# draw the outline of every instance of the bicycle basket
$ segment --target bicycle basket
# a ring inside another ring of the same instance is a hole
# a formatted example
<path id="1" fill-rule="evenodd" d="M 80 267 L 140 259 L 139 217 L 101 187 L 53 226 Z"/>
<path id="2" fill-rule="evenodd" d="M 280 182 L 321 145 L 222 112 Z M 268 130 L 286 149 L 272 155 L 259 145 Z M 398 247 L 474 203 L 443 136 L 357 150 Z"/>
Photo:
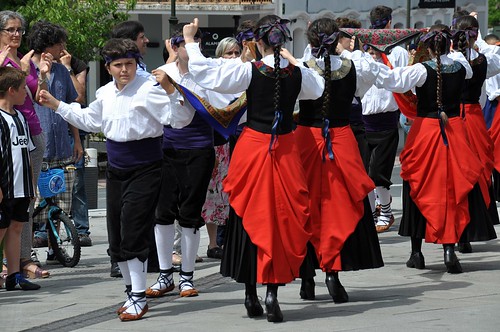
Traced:
<path id="1" fill-rule="evenodd" d="M 39 178 L 38 185 L 39 191 L 41 196 L 45 198 L 54 196 L 65 191 L 66 190 L 65 186 L 64 171 L 63 169 L 49 169 L 51 170 L 41 172 Z"/>

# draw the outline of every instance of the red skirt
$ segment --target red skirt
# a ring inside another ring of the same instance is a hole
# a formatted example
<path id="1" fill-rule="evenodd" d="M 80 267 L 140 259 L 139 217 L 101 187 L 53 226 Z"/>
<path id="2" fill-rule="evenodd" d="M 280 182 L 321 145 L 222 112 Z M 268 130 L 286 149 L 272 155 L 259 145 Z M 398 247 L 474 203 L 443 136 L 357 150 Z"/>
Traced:
<path id="1" fill-rule="evenodd" d="M 299 276 L 299 270 L 306 253 L 306 245 L 310 238 L 310 234 L 304 229 L 309 217 L 309 197 L 303 169 L 293 133 L 278 136 L 271 153 L 269 153 L 270 134 L 264 134 L 245 127 L 239 139 L 232 156 L 227 176 L 223 183 L 224 191 L 228 193 L 230 203 L 236 214 L 242 218 L 242 223 L 252 242 L 257 248 L 257 283 L 289 283 Z"/>
<path id="2" fill-rule="evenodd" d="M 414 122 L 410 131 L 404 148 L 400 155 L 401 165 L 401 176 L 403 180 L 408 181 L 410 188 L 410 195 L 418 208 L 427 221 L 425 238 L 426 242 L 437 243 L 457 243 L 460 237 L 470 220 L 468 209 L 468 195 L 483 173 L 483 168 L 476 155 L 469 146 L 464 121 L 459 117 L 450 118 L 445 130 L 448 140 L 448 146 L 444 145 L 440 132 L 439 119 L 417 117 Z"/>
<path id="3" fill-rule="evenodd" d="M 493 121 L 491 126 L 489 130 L 490 138 L 491 136 L 494 146 L 494 167 L 499 173 L 500 171 L 500 102 L 497 106 L 497 107 Z"/>
<path id="4" fill-rule="evenodd" d="M 325 162 L 323 159 L 325 144 L 321 128 L 298 126 L 295 132 L 305 171 L 310 195 L 310 209 L 311 217 L 308 229 L 312 234 L 311 242 L 316 250 L 320 266 L 323 271 L 342 271 L 341 251 L 347 238 L 355 231 L 357 225 L 364 213 L 364 199 L 376 186 L 367 174 L 360 156 L 357 143 L 350 126 L 333 128 L 329 129 L 334 157 L 332 161 L 325 155 Z"/>
<path id="5" fill-rule="evenodd" d="M 471 149 L 475 152 L 484 168 L 483 171 L 483 176 L 480 178 L 479 183 L 486 206 L 490 206 L 490 197 L 489 188 L 491 185 L 491 179 L 494 166 L 494 153 L 493 142 L 487 130 L 486 125 L 480 104 L 464 104 L 466 114 L 464 123 L 466 128 Z"/>

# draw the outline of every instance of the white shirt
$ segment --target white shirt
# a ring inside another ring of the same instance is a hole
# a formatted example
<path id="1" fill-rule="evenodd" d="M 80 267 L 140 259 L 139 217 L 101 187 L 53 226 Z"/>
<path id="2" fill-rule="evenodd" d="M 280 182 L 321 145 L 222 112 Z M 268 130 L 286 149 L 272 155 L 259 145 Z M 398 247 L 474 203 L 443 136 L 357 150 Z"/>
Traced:
<path id="1" fill-rule="evenodd" d="M 363 97 L 368 90 L 372 87 L 378 75 L 380 68 L 372 59 L 371 56 L 367 57 L 361 51 L 357 50 L 351 53 L 351 52 L 344 50 L 340 56 L 332 55 L 330 57 L 331 65 L 331 69 L 335 70 L 339 69 L 342 63 L 342 58 L 346 58 L 353 61 L 356 71 L 356 89 L 355 96 L 359 97 Z M 317 62 L 320 68 L 324 69 L 324 59 L 317 59 Z"/>
<path id="2" fill-rule="evenodd" d="M 374 85 L 363 95 L 362 101 L 363 115 L 370 115 L 396 111 L 399 108 L 391 91 L 388 90 L 379 86 L 378 87 Z M 403 48 L 396 45 L 388 56 L 389 61 L 394 68 L 404 67 L 408 65 L 409 59 L 408 52 Z M 380 60 L 379 64 L 384 65 Z"/>
<path id="3" fill-rule="evenodd" d="M 496 98 L 500 96 L 500 74 L 498 74 L 493 76 L 486 79 L 484 87 L 487 98 L 491 101 L 495 100 Z M 491 45 L 487 43 L 482 39 L 480 31 L 478 33 L 478 37 L 475 44 L 479 48 L 479 52 L 484 54 L 486 56 L 492 54 L 500 55 L 500 47 L 495 45 Z M 488 61 L 488 67 L 490 62 L 490 61 L 487 57 Z"/>
<path id="4" fill-rule="evenodd" d="M 226 106 L 235 99 L 234 95 L 217 93 L 207 90 L 195 82 L 194 77 L 191 72 L 181 74 L 175 61 L 161 66 L 158 69 L 163 71 L 169 75 L 175 82 L 183 86 L 208 102 L 213 106 L 217 108 L 222 108 Z M 179 105 L 184 104 L 184 111 L 190 118 L 190 122 L 191 122 L 196 112 L 189 102 L 185 101 L 180 92 L 177 96 L 177 104 Z"/>
<path id="5" fill-rule="evenodd" d="M 150 79 L 136 75 L 136 77 L 121 90 L 117 89 L 114 81 L 110 82 L 96 91 L 96 100 L 84 109 L 77 103 L 68 104 L 61 102 L 56 112 L 60 114 L 66 121 L 79 128 L 89 132 L 101 132 L 108 138 L 117 142 L 126 142 L 162 136 L 163 132 L 163 125 L 170 125 L 175 128 L 182 128 L 191 122 L 192 116 L 181 110 L 177 104 L 178 92 L 168 95 L 163 88 Z"/>
<path id="6" fill-rule="evenodd" d="M 242 62 L 238 59 L 215 59 L 205 58 L 202 54 L 197 43 L 187 43 L 186 48 L 189 58 L 189 70 L 193 75 L 196 82 L 204 88 L 222 93 L 231 94 L 236 94 L 246 91 L 250 85 L 252 77 L 252 64 L 249 62 Z M 324 80 L 317 72 L 312 69 L 298 65 L 302 74 L 301 90 L 298 97 L 299 100 L 306 99 L 317 99 L 322 95 L 324 88 Z M 263 58 L 262 62 L 269 66 L 274 67 L 274 55 L 268 55 Z M 280 58 L 280 67 L 283 68 L 287 67 L 289 63 L 286 59 Z"/>
<path id="7" fill-rule="evenodd" d="M 423 64 L 418 63 L 411 66 L 401 67 L 391 69 L 381 63 L 381 69 L 376 81 L 376 86 L 393 92 L 404 93 L 416 87 L 421 87 L 425 82 L 427 78 L 427 71 Z M 473 74 L 472 69 L 466 59 L 461 53 L 457 52 L 455 56 L 455 60 L 461 63 L 465 67 L 466 73 L 466 79 L 471 78 Z M 446 55 L 441 55 L 440 59 L 442 64 L 445 65 L 453 64 L 454 60 Z"/>
<path id="8" fill-rule="evenodd" d="M 500 73 L 500 55 L 490 52 L 484 53 L 487 63 L 487 70 L 486 77 L 487 79 Z M 473 49 L 469 49 L 470 53 L 470 61 L 474 60 L 479 57 L 479 53 Z M 458 54 L 464 55 L 460 52 L 452 51 L 449 55 L 450 58 L 454 60 L 459 61 L 457 57 L 459 57 Z"/>

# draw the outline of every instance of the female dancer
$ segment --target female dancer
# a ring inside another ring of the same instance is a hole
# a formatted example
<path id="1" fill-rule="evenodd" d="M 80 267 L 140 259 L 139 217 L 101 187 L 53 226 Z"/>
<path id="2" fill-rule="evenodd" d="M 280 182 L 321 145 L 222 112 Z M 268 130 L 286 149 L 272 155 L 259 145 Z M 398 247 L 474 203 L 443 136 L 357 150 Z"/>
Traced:
<path id="1" fill-rule="evenodd" d="M 464 123 L 460 117 L 460 95 L 455 91 L 462 91 L 466 79 L 472 78 L 472 70 L 464 56 L 459 57 L 454 61 L 448 57 L 451 35 L 447 26 L 439 24 L 431 27 L 429 33 L 421 39 L 427 46 L 432 60 L 407 67 L 397 68 L 380 73 L 376 84 L 392 91 L 403 92 L 415 87 L 418 99 L 417 115 L 408 136 L 406 144 L 400 156 L 403 182 L 403 215 L 398 233 L 403 236 L 411 236 L 412 251 L 406 265 L 411 268 L 424 269 L 425 264 L 421 249 L 423 237 L 427 242 L 443 244 L 444 262 L 449 273 L 461 273 L 462 269 L 454 250 L 454 245 L 466 233 L 471 240 L 483 240 L 494 239 L 496 235 L 490 220 L 477 217 L 481 210 L 481 205 L 470 199 L 480 189 L 478 183 L 484 168 L 470 146 Z"/>
<path id="2" fill-rule="evenodd" d="M 314 58 L 304 63 L 324 75 L 325 81 L 325 90 L 322 97 L 316 100 L 301 100 L 298 125 L 295 132 L 308 183 L 311 217 L 308 231 L 312 232 L 311 242 L 319 262 L 319 266 L 326 274 L 326 285 L 335 303 L 348 302 L 348 296 L 339 280 L 338 271 L 374 268 L 384 266 L 379 243 L 367 195 L 376 187 L 365 170 L 350 123 L 351 104 L 355 95 L 360 96 L 372 86 L 379 71 L 378 66 L 370 66 L 367 60 L 358 59 L 354 62 L 335 55 L 338 42 L 339 30 L 334 20 L 327 18 L 323 18 L 313 21 L 308 29 L 307 34 Z M 302 279 L 301 298 L 314 299 L 313 281 L 314 269 L 304 267 L 301 275 Z"/>
<path id="3" fill-rule="evenodd" d="M 484 80 L 500 73 L 500 57 L 496 54 L 491 53 L 483 54 L 476 52 L 473 47 L 478 34 L 479 25 L 477 20 L 472 16 L 467 15 L 458 18 L 454 20 L 453 49 L 463 54 L 470 64 L 473 71 L 473 75 L 471 79 L 466 80 L 461 100 L 463 112 L 462 116 L 466 121 L 464 122 L 471 148 L 476 153 L 484 167 L 483 174 L 479 182 L 484 200 L 490 214 L 491 220 L 494 224 L 499 224 L 499 218 L 491 180 L 494 163 L 493 148 L 493 142 L 486 129 L 486 125 L 479 100 Z M 471 246 L 466 237 L 462 237 L 459 243 L 459 251 L 463 253 L 468 253 L 472 252 Z M 451 53 L 452 58 L 455 53 Z"/>
<path id="4" fill-rule="evenodd" d="M 311 235 L 303 229 L 309 217 L 307 184 L 292 130 L 293 112 L 296 99 L 317 99 L 324 89 L 324 80 L 312 70 L 292 65 L 280 56 L 281 47 L 290 37 L 285 21 L 274 15 L 264 16 L 256 25 L 255 37 L 259 51 L 263 56 L 262 61 L 243 63 L 239 60 L 228 60 L 222 64 L 203 56 L 193 38 L 198 26 L 198 19 L 183 27 L 189 59 L 189 68 L 197 83 L 203 87 L 223 93 L 238 93 L 246 90 L 248 103 L 247 122 L 235 148 L 223 188 L 229 195 L 230 204 L 242 221 L 230 225 L 225 251 L 231 253 L 224 257 L 221 269 L 223 274 L 246 284 L 245 306 L 249 317 L 260 316 L 263 312 L 257 297 L 256 282 L 267 284 L 266 304 L 267 320 L 271 322 L 281 322 L 283 318 L 277 299 L 278 285 L 292 282 L 299 274 L 299 269 L 306 252 L 306 244 Z"/>

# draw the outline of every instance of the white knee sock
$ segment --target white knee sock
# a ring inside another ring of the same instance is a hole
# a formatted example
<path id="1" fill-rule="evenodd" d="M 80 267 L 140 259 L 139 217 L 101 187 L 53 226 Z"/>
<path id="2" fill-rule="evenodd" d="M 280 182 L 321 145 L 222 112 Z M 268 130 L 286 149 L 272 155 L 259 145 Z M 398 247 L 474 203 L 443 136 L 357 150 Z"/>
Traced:
<path id="1" fill-rule="evenodd" d="M 146 288 L 147 266 L 147 259 L 145 262 L 141 262 L 138 258 L 136 258 L 127 261 L 128 267 L 130 271 L 130 275 L 132 288 L 132 293 L 138 293 L 145 292 Z"/>
<path id="2" fill-rule="evenodd" d="M 381 205 L 385 205 L 390 204 L 391 197 L 390 192 L 387 188 L 381 186 L 377 186 L 376 189 L 379 200 Z"/>
<path id="3" fill-rule="evenodd" d="M 154 230 L 159 263 L 160 270 L 169 270 L 172 266 L 172 250 L 174 243 L 174 234 L 175 230 L 174 223 L 170 225 L 155 225 Z"/>
<path id="4" fill-rule="evenodd" d="M 190 272 L 194 271 L 196 256 L 199 247 L 200 239 L 200 231 L 196 229 L 192 228 L 188 228 L 182 227 L 181 241 L 182 255 L 182 271 L 186 272 Z"/>
<path id="5" fill-rule="evenodd" d="M 373 189 L 369 194 L 368 192 L 368 198 L 370 203 L 371 211 L 374 212 L 375 210 L 375 201 L 376 197 L 375 192 Z"/>
<path id="6" fill-rule="evenodd" d="M 381 225 L 385 225 L 390 223 L 391 218 L 392 214 L 391 203 L 391 197 L 390 193 L 388 189 L 384 187 L 377 187 L 377 194 L 378 194 L 381 206 L 380 216 L 378 218 L 378 224 Z"/>
<path id="7" fill-rule="evenodd" d="M 117 263 L 119 267 L 123 277 L 123 280 L 126 286 L 131 284 L 130 272 L 128 266 L 127 261 L 123 261 Z"/>

